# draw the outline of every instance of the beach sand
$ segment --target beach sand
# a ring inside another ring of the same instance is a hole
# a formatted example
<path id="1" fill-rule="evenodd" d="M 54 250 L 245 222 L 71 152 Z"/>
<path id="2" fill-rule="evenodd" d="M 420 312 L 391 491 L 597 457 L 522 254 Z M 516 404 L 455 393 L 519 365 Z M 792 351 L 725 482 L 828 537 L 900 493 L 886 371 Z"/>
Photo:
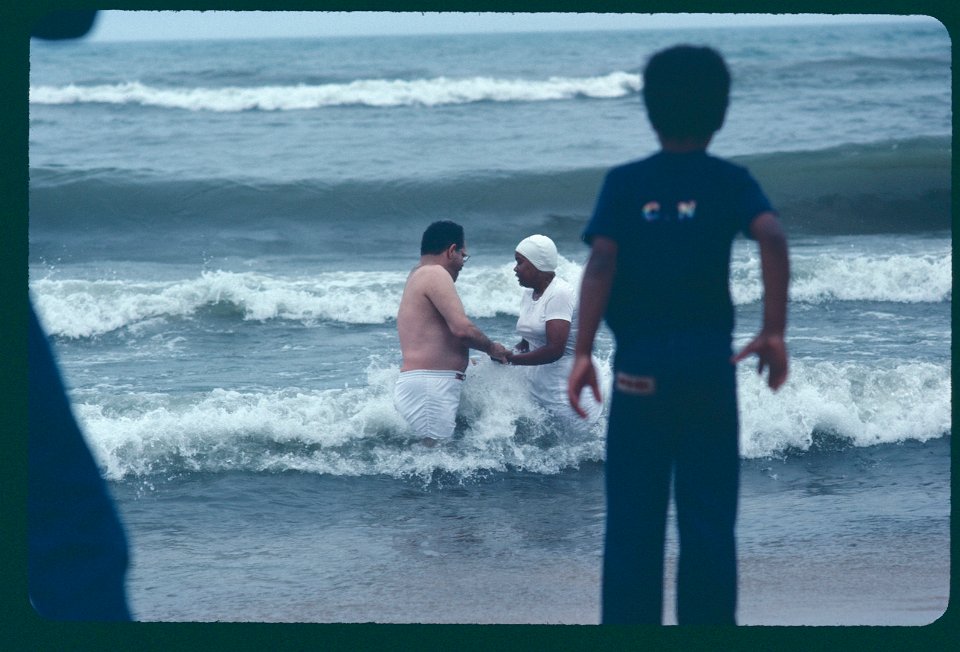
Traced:
<path id="1" fill-rule="evenodd" d="M 128 585 L 136 618 L 148 621 L 235 621 L 256 622 L 486 624 L 598 624 L 600 612 L 600 578 L 604 517 L 601 465 L 550 476 L 520 475 L 439 488 L 423 488 L 392 478 L 326 478 L 293 474 L 266 475 L 230 474 L 181 481 L 133 495 L 117 492 L 134 551 Z M 948 606 L 950 574 L 948 507 L 942 506 L 940 517 L 880 510 L 876 505 L 889 502 L 882 485 L 853 496 L 841 492 L 797 499 L 793 490 L 769 489 L 767 476 L 756 465 L 744 467 L 738 528 L 739 590 L 738 622 L 742 625 L 923 625 L 935 621 Z M 674 624 L 674 590 L 677 543 L 672 508 L 668 523 L 664 624 Z"/>

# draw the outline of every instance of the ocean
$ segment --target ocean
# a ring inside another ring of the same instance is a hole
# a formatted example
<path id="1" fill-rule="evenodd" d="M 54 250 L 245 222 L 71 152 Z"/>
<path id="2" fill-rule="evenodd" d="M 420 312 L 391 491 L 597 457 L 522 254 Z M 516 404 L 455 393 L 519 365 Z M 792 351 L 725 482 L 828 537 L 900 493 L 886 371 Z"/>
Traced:
<path id="1" fill-rule="evenodd" d="M 781 214 L 793 255 L 788 335 L 792 375 L 780 392 L 771 394 L 748 361 L 739 367 L 742 485 L 738 529 L 741 624 L 928 624 L 945 612 L 949 598 L 951 402 L 951 42 L 946 29 L 935 20 L 872 25 L 214 41 L 30 43 L 29 289 L 57 354 L 73 405 L 127 528 L 132 557 L 127 590 L 137 620 L 434 623 L 597 623 L 604 518 L 604 417 L 592 433 L 555 430 L 526 398 L 520 373 L 476 356 L 468 372 L 455 440 L 448 450 L 416 450 L 390 398 L 400 359 L 394 319 L 406 274 L 418 260 L 421 231 L 436 219 L 462 222 L 471 256 L 457 283 L 467 314 L 492 338 L 512 346 L 521 293 L 512 272 L 514 246 L 532 232 L 552 236 L 562 257 L 558 275 L 577 285 L 588 251 L 579 238 L 607 168 L 657 151 L 640 96 L 643 63 L 656 50 L 681 42 L 713 45 L 725 55 L 734 77 L 730 112 L 709 151 L 750 167 Z M 760 325 L 762 291 L 757 246 L 741 238 L 734 246 L 731 281 L 737 312 L 736 345 L 744 345 Z M 603 329 L 597 343 L 604 388 L 609 390 L 612 337 Z M 667 622 L 671 622 L 676 539 L 668 540 Z"/>

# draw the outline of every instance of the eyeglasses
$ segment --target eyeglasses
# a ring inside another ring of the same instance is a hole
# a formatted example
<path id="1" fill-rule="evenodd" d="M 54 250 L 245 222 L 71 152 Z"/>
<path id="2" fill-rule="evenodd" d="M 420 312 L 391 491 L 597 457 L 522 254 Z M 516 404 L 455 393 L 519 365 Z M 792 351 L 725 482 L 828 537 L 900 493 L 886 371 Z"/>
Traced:
<path id="1" fill-rule="evenodd" d="M 460 251 L 462 258 L 463 262 L 466 263 L 470 257 L 470 255 L 466 253 L 462 248 Z"/>

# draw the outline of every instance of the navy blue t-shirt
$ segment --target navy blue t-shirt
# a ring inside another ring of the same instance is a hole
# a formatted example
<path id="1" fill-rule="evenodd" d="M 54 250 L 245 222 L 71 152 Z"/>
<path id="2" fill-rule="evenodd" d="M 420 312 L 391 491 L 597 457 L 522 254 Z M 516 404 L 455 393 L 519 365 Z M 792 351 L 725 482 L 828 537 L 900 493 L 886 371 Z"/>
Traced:
<path id="1" fill-rule="evenodd" d="M 618 243 L 617 266 L 605 318 L 619 345 L 645 336 L 681 332 L 692 332 L 730 336 L 733 329 L 733 308 L 729 290 L 729 266 L 732 241 L 740 231 L 750 238 L 749 225 L 760 213 L 774 210 L 761 188 L 746 169 L 701 151 L 681 154 L 662 151 L 648 158 L 616 167 L 607 174 L 592 217 L 582 236 L 589 245 L 595 236 L 607 237 Z"/>

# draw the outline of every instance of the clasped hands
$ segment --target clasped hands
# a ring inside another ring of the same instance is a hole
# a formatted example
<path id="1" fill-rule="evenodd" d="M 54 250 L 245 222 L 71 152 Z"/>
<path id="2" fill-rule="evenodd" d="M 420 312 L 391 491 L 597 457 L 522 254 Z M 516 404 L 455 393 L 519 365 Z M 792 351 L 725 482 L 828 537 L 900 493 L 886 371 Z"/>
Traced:
<path id="1" fill-rule="evenodd" d="M 508 361 L 509 351 L 501 343 L 494 342 L 488 354 L 492 360 L 501 364 L 506 364 Z"/>

